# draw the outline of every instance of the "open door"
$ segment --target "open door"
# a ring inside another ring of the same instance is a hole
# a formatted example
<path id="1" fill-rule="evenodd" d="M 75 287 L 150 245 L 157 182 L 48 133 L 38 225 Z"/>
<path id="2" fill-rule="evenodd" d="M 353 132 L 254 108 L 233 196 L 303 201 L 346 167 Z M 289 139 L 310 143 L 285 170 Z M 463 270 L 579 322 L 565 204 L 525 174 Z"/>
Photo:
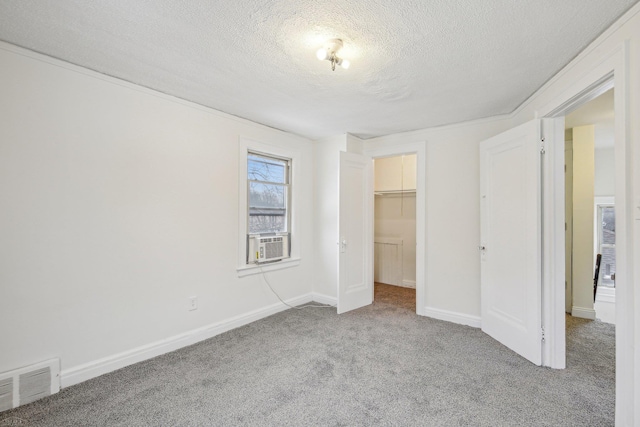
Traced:
<path id="1" fill-rule="evenodd" d="M 340 163 L 339 190 L 339 265 L 338 298 L 337 312 L 340 314 L 372 303 L 373 299 L 373 245 L 371 241 L 373 236 L 373 206 L 372 159 L 362 155 L 351 153 L 341 152 Z"/>
<path id="2" fill-rule="evenodd" d="M 482 331 L 537 365 L 542 364 L 542 299 L 542 252 L 541 247 L 542 237 L 541 136 L 541 120 L 535 120 L 484 141 L 480 144 L 481 234 L 481 305 Z"/>

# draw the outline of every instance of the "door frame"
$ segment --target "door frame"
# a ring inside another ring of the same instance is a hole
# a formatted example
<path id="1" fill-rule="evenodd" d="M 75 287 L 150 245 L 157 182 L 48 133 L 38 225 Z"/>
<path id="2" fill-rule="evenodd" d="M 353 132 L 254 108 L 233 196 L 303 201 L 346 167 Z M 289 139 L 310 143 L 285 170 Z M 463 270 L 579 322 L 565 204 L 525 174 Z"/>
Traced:
<path id="1" fill-rule="evenodd" d="M 573 280 L 572 273 L 573 263 L 572 259 L 573 251 L 573 205 L 572 207 L 573 195 L 573 140 L 565 142 L 565 172 L 564 176 L 565 192 L 565 220 L 566 224 L 565 237 L 565 280 L 566 284 L 565 295 L 565 312 L 570 314 L 573 303 Z M 567 153 L 570 153 L 570 158 L 567 158 Z"/>
<path id="2" fill-rule="evenodd" d="M 628 127 L 629 109 L 629 88 L 628 84 L 629 44 L 627 40 L 617 49 L 569 85 L 563 93 L 537 112 L 538 116 L 550 118 L 562 117 L 611 88 L 615 88 L 614 100 L 615 128 L 615 184 L 617 243 L 616 252 L 617 271 L 616 278 L 616 292 L 620 294 L 616 301 L 616 420 L 625 420 L 634 409 L 634 354 L 632 350 L 634 341 L 634 302 L 632 288 L 634 281 L 633 242 L 633 180 L 630 136 Z M 560 368 L 564 366 L 564 263 L 558 262 L 564 252 L 564 231 L 560 232 L 560 226 L 564 227 L 564 172 L 562 166 L 564 162 L 564 144 L 552 144 L 547 149 L 546 163 L 552 166 L 545 170 L 544 220 L 549 226 L 544 229 L 543 294 L 543 322 L 551 328 L 546 353 L 551 367 Z"/>
<path id="3" fill-rule="evenodd" d="M 394 145 L 372 144 L 364 144 L 363 150 L 363 154 L 372 158 L 392 157 L 411 154 L 416 154 L 416 274 L 416 313 L 422 316 L 426 316 L 427 298 L 427 291 L 426 274 L 428 261 L 426 258 L 426 231 L 427 227 L 426 208 L 426 140 L 412 143 Z M 373 251 L 374 234 L 375 232 L 372 226 L 371 233 L 371 246 L 370 250 Z"/>

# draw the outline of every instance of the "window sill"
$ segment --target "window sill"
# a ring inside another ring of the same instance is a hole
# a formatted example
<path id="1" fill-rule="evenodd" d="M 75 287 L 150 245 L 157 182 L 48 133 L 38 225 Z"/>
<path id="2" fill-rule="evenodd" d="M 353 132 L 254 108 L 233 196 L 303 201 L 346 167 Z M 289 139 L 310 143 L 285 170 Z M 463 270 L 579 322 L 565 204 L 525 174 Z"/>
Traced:
<path id="1" fill-rule="evenodd" d="M 267 272 L 289 268 L 297 266 L 300 264 L 300 258 L 290 258 L 273 263 L 258 265 L 248 265 L 242 266 L 237 268 L 238 277 L 243 277 L 251 275 L 259 274 L 263 272 Z"/>

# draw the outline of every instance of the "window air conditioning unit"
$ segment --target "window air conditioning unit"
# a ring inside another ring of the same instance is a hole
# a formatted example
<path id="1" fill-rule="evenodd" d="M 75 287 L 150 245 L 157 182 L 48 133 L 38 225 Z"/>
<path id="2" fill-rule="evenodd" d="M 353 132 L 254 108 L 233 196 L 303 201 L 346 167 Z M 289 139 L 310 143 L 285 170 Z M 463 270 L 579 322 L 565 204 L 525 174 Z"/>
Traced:
<path id="1" fill-rule="evenodd" d="M 247 262 L 250 264 L 257 264 L 276 261 L 290 257 L 289 248 L 289 237 L 288 233 L 283 235 L 273 235 L 269 236 L 259 235 L 248 235 L 248 253 Z"/>

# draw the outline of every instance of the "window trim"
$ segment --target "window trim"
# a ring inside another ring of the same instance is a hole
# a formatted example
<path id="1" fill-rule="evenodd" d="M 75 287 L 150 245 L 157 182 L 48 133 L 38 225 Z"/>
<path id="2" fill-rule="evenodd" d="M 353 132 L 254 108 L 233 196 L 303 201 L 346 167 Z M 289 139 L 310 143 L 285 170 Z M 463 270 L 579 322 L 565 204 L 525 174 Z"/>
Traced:
<path id="1" fill-rule="evenodd" d="M 301 258 L 301 243 L 298 230 L 300 230 L 299 205 L 301 199 L 298 195 L 300 191 L 302 155 L 300 150 L 292 143 L 268 143 L 240 136 L 239 140 L 238 161 L 238 211 L 237 266 L 236 270 L 239 277 L 271 271 L 294 267 L 300 264 Z M 266 156 L 290 160 L 289 171 L 289 227 L 291 249 L 289 258 L 274 263 L 261 265 L 247 264 L 246 251 L 248 228 L 248 172 L 247 157 L 249 153 L 262 154 Z"/>

